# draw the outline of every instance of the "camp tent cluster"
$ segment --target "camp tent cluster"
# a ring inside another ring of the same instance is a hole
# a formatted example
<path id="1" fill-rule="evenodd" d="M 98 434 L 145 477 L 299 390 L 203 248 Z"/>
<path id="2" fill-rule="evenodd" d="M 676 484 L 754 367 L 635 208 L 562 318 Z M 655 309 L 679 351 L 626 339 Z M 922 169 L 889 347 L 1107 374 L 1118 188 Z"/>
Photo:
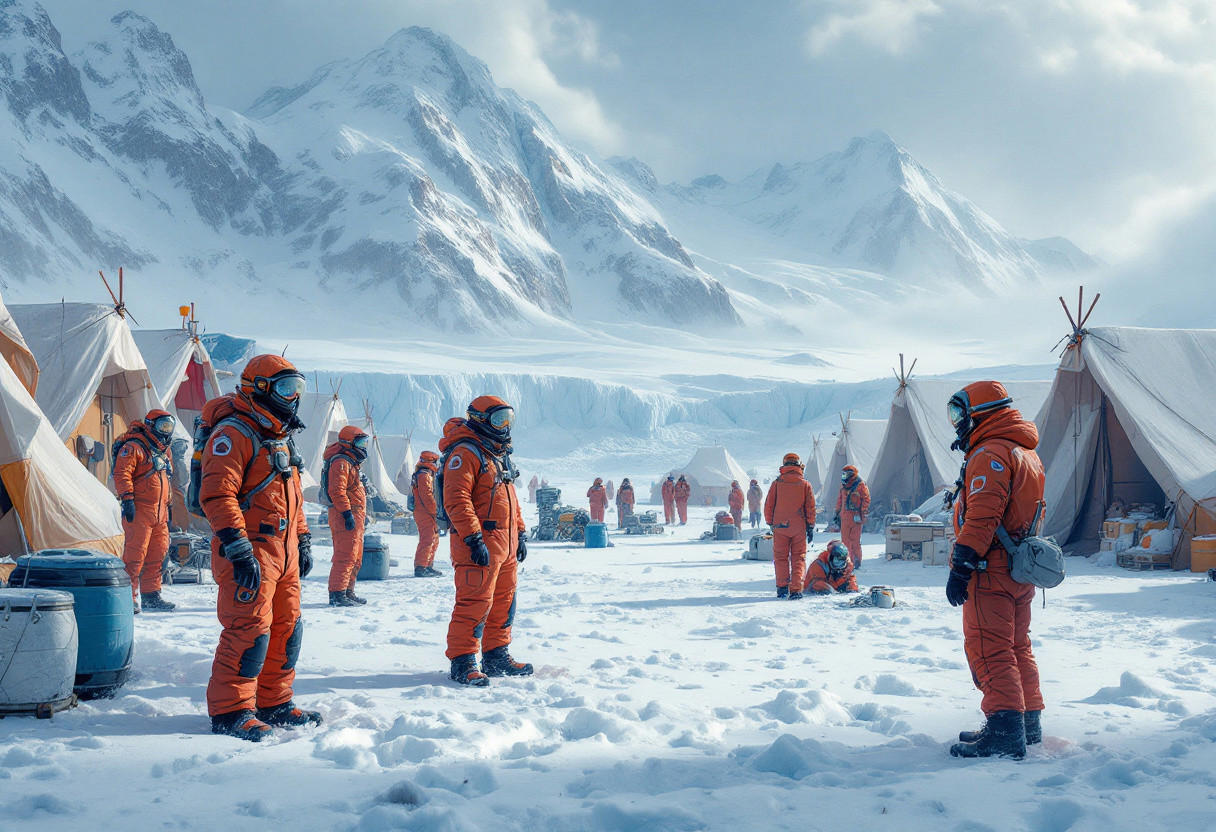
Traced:
<path id="1" fill-rule="evenodd" d="M 831 518 L 841 486 L 841 471 L 847 464 L 857 467 L 863 479 L 869 476 L 886 432 L 887 420 L 861 419 L 849 416 L 841 416 L 842 425 L 830 458 L 822 474 L 823 486 L 821 493 L 817 495 L 817 512 L 820 519 Z"/>
<path id="2" fill-rule="evenodd" d="M 744 490 L 750 480 L 744 468 L 721 445 L 699 448 L 686 466 L 670 470 L 667 475 L 677 477 L 684 475 L 690 485 L 690 505 L 725 505 L 733 481 L 737 481 Z M 651 503 L 661 503 L 661 482 L 652 484 Z"/>

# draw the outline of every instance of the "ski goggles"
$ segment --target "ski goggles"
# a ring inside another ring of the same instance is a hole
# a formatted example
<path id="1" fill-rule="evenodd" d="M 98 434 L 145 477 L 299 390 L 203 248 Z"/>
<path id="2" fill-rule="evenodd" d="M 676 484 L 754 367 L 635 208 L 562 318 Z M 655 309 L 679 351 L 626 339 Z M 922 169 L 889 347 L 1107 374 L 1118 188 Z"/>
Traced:
<path id="1" fill-rule="evenodd" d="M 514 412 L 513 408 L 507 407 L 500 407 L 486 414 L 485 421 L 492 427 L 497 430 L 504 430 L 510 428 L 514 420 Z"/>
<path id="2" fill-rule="evenodd" d="M 1012 397 L 1008 397 L 972 407 L 968 393 L 964 390 L 952 396 L 947 405 L 947 415 L 951 424 L 956 430 L 961 426 L 971 417 L 977 414 L 1005 407 L 1011 405 L 1013 401 Z"/>
<path id="3" fill-rule="evenodd" d="M 846 472 L 848 471 L 842 473 L 841 478 L 841 483 L 846 483 L 850 481 L 853 475 L 852 472 Z"/>
<path id="4" fill-rule="evenodd" d="M 268 378 L 260 376 L 254 379 L 255 389 L 269 394 L 283 401 L 289 402 L 296 401 L 306 390 L 306 380 L 302 375 L 293 373 L 272 378 Z"/>
<path id="5" fill-rule="evenodd" d="M 351 442 L 351 446 L 356 449 L 363 451 L 367 450 L 369 446 L 369 438 L 366 434 L 361 436 L 357 437 Z"/>
<path id="6" fill-rule="evenodd" d="M 150 422 L 146 422 L 153 431 L 162 436 L 171 436 L 175 429 L 177 423 L 175 417 L 169 415 L 165 415 L 156 418 Z"/>

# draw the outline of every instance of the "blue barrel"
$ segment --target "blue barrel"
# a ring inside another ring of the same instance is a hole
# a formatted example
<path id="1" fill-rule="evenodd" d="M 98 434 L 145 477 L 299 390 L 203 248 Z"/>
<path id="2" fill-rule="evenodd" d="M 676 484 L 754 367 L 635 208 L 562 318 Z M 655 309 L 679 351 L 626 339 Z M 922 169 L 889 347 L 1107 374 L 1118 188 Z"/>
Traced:
<path id="1" fill-rule="evenodd" d="M 585 548 L 606 548 L 608 545 L 608 531 L 607 526 L 603 523 L 590 523 L 585 528 Z"/>
<path id="2" fill-rule="evenodd" d="M 75 614 L 79 638 L 74 691 L 82 699 L 110 696 L 125 683 L 130 672 L 134 646 L 134 610 L 130 580 L 120 559 L 104 553 L 82 549 L 48 549 L 19 558 L 10 580 L 10 587 L 48 588 L 68 592 L 75 597 Z"/>
<path id="3" fill-rule="evenodd" d="M 356 579 L 362 581 L 386 580 L 389 576 L 389 546 L 383 535 L 377 534 L 369 534 L 364 536 L 363 560 Z"/>

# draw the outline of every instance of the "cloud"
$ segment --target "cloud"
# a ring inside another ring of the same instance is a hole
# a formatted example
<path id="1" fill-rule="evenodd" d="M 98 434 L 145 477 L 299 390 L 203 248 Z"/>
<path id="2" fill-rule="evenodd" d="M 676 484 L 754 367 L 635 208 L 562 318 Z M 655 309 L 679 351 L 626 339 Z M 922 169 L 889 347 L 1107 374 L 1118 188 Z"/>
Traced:
<path id="1" fill-rule="evenodd" d="M 932 0 L 867 0 L 861 3 L 849 3 L 853 11 L 832 13 L 812 27 L 807 37 L 807 47 L 813 55 L 823 54 L 838 44 L 854 38 L 891 54 L 898 54 L 906 50 L 916 39 L 924 19 L 941 14 L 942 8 Z"/>

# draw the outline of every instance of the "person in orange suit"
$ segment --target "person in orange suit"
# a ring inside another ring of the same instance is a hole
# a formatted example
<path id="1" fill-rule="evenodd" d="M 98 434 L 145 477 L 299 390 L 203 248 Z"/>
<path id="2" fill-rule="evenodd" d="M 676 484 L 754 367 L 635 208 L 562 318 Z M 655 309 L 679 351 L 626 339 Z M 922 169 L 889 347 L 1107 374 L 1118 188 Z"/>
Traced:
<path id="1" fill-rule="evenodd" d="M 770 486 L 765 503 L 765 521 L 773 530 L 774 565 L 778 598 L 801 599 L 804 581 L 806 552 L 808 543 L 812 542 L 816 512 L 815 501 L 811 485 L 805 480 L 799 456 L 795 453 L 787 453 L 783 459 L 779 475 Z"/>
<path id="2" fill-rule="evenodd" d="M 688 513 L 687 512 L 688 504 L 691 492 L 691 487 L 684 475 L 681 475 L 676 482 L 674 488 L 674 498 L 681 526 L 686 525 Z"/>
<path id="3" fill-rule="evenodd" d="M 728 504 L 732 518 L 736 527 L 742 530 L 742 522 L 743 510 L 745 502 L 745 495 L 738 481 L 732 481 L 731 488 L 728 498 Z"/>
<path id="4" fill-rule="evenodd" d="M 868 515 L 871 500 L 868 485 L 862 480 L 856 467 L 852 465 L 846 465 L 842 470 L 841 480 L 843 486 L 839 489 L 835 512 L 834 523 L 840 530 L 842 539 L 848 548 L 855 569 L 860 569 L 862 561 L 861 532 Z"/>
<path id="5" fill-rule="evenodd" d="M 995 534 L 1001 525 L 1015 541 L 1038 532 L 1033 526 L 1044 498 L 1044 468 L 1035 450 L 1039 439 L 1037 428 L 1012 407 L 1012 398 L 1000 382 L 983 381 L 970 384 L 951 398 L 946 409 L 957 436 L 954 448 L 963 450 L 966 462 L 954 506 L 955 543 L 946 593 L 951 606 L 963 606 L 964 648 L 975 684 L 983 695 L 981 706 L 987 722 L 979 732 L 963 732 L 951 750 L 952 756 L 969 757 L 1003 756 L 1019 759 L 1025 755 L 1027 744 L 1041 743 L 1043 699 L 1029 632 L 1036 586 L 1016 582 L 1010 577 L 1009 556 Z"/>
<path id="6" fill-rule="evenodd" d="M 492 676 L 523 676 L 533 674 L 533 665 L 515 661 L 508 652 L 516 607 L 517 567 L 527 556 L 527 531 L 513 481 L 519 476 L 511 461 L 511 430 L 515 412 L 507 402 L 495 396 L 479 396 L 469 405 L 465 419 L 454 418 L 447 421 L 439 447 L 444 456 L 443 503 L 453 531 L 449 536 L 457 596 L 447 636 L 447 658 L 451 661 L 450 678 L 463 685 L 486 686 Z M 479 650 L 482 657 L 480 670 L 476 662 Z"/>
<path id="7" fill-rule="evenodd" d="M 832 540 L 824 551 L 808 566 L 804 591 L 819 594 L 828 594 L 834 591 L 840 593 L 850 593 L 859 591 L 854 568 L 846 546 L 840 540 Z"/>
<path id="8" fill-rule="evenodd" d="M 616 491 L 616 502 L 618 514 L 618 528 L 623 528 L 627 517 L 633 514 L 635 502 L 635 498 L 634 489 L 629 478 L 624 478 L 619 489 Z"/>
<path id="9" fill-rule="evenodd" d="M 537 476 L 534 474 L 528 484 L 529 503 L 536 503 L 536 493 L 540 484 Z"/>
<path id="10" fill-rule="evenodd" d="M 603 523 L 606 511 L 609 501 L 602 478 L 597 477 L 587 493 L 590 505 L 590 513 L 592 522 Z"/>
<path id="11" fill-rule="evenodd" d="M 311 538 L 305 516 L 299 470 L 302 463 L 289 437 L 303 426 L 296 414 L 306 380 L 289 361 L 277 355 L 256 355 L 241 372 L 239 391 L 207 402 L 201 417 L 211 430 L 201 454 L 200 504 L 213 531 L 211 567 L 218 589 L 217 615 L 222 626 L 206 696 L 213 732 L 259 742 L 276 728 L 321 724 L 320 714 L 298 708 L 292 700 L 294 676 L 303 633 L 300 609 L 300 580 L 312 569 Z"/>
<path id="12" fill-rule="evenodd" d="M 341 429 L 337 440 L 326 448 L 323 455 L 324 463 L 321 480 L 322 500 L 328 503 L 328 519 L 333 539 L 333 555 L 328 583 L 330 606 L 347 607 L 366 604 L 366 600 L 354 594 L 354 587 L 363 557 L 363 545 L 366 522 L 366 491 L 361 478 L 361 466 L 367 455 L 369 436 L 363 430 L 348 424 Z"/>
<path id="13" fill-rule="evenodd" d="M 675 499 L 675 480 L 674 476 L 669 474 L 662 485 L 661 491 L 665 517 L 665 523 L 669 525 L 674 523 L 676 518 Z"/>
<path id="14" fill-rule="evenodd" d="M 411 478 L 411 488 L 414 499 L 414 518 L 418 529 L 419 539 L 415 553 L 414 568 L 414 577 L 436 577 L 443 574 L 432 566 L 439 544 L 439 532 L 437 516 L 437 504 L 434 491 L 435 477 L 440 456 L 429 450 L 422 452 Z M 533 483 L 537 482 L 534 475 Z"/>
<path id="15" fill-rule="evenodd" d="M 121 502 L 124 534 L 123 562 L 130 578 L 135 611 L 173 611 L 176 605 L 161 598 L 163 560 L 170 544 L 171 458 L 169 447 L 176 424 L 176 418 L 164 410 L 155 409 L 148 412 L 142 422 L 134 422 L 115 444 L 119 449 L 112 468 L 115 489 Z"/>
<path id="16" fill-rule="evenodd" d="M 751 479 L 747 496 L 750 524 L 753 529 L 758 527 L 762 519 L 762 508 L 765 497 L 764 493 L 756 479 Z"/>

